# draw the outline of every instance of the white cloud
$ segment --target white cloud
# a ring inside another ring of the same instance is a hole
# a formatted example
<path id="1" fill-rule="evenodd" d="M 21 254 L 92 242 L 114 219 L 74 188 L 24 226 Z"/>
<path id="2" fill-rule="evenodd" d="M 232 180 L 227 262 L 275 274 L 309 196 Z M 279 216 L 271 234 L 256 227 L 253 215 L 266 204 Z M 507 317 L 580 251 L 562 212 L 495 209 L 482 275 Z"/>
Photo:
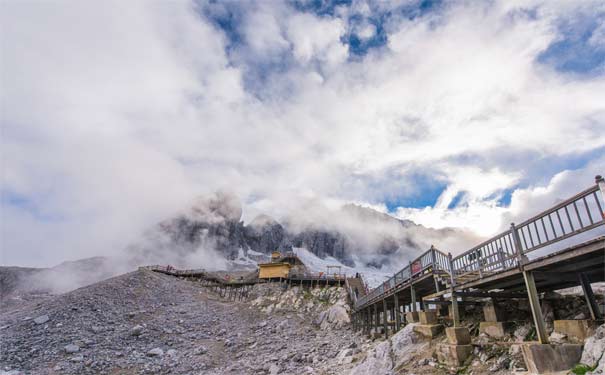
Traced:
<path id="1" fill-rule="evenodd" d="M 340 39 L 347 33 L 346 16 L 353 13 L 342 9 L 333 17 L 302 13 L 283 5 L 255 4 L 242 17 L 243 46 L 227 46 L 227 37 L 190 3 L 108 2 L 93 5 L 86 2 L 54 3 L 3 2 L 0 17 L 2 28 L 2 190 L 19 198 L 2 206 L 2 245 L 5 263 L 46 264 L 52 261 L 118 251 L 142 230 L 190 201 L 195 195 L 219 189 L 232 189 L 246 202 L 245 217 L 263 211 L 279 216 L 301 199 L 318 199 L 330 202 L 354 201 L 382 207 L 385 195 L 417 193 L 423 188 L 403 178 L 423 171 L 449 186 L 435 208 L 399 209 L 399 214 L 429 225 L 468 227 L 484 235 L 498 228 L 505 214 L 530 208 L 536 193 L 522 200 L 522 189 L 515 193 L 510 209 L 500 207 L 492 197 L 522 181 L 533 181 L 518 161 L 516 170 L 506 162 L 516 155 L 545 158 L 591 150 L 605 145 L 605 75 L 586 78 L 562 74 L 535 61 L 541 52 L 560 37 L 556 20 L 573 14 L 574 8 L 552 3 L 533 3 L 535 15 L 517 11 L 525 4 L 505 2 L 448 4 L 440 14 L 390 22 L 387 47 L 350 62 L 348 48 Z M 276 53 L 289 57 L 250 92 L 244 84 L 249 70 L 272 69 Z M 446 209 L 459 192 L 465 193 L 461 207 Z M 603 163 L 586 166 L 586 174 L 602 173 Z M 357 11 L 366 14 L 372 10 L 363 2 L 356 2 Z M 573 179 L 565 181 L 573 189 L 586 187 Z"/>
<path id="2" fill-rule="evenodd" d="M 341 20 L 337 19 L 322 19 L 308 13 L 304 13 L 294 15 L 289 19 L 287 27 L 287 34 L 289 39 L 293 44 L 293 55 L 301 64 L 306 64 L 315 59 L 329 67 L 333 67 L 341 63 L 347 58 L 348 50 L 347 46 L 341 43 L 340 38 L 345 33 L 345 28 Z"/>

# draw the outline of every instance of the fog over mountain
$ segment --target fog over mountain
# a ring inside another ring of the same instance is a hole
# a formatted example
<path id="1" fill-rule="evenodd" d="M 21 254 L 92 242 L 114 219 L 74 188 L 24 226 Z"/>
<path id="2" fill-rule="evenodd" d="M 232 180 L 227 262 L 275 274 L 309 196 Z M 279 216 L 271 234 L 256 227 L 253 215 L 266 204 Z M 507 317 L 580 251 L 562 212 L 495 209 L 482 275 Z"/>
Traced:
<path id="1" fill-rule="evenodd" d="M 401 220 L 369 208 L 348 203 L 337 209 L 331 209 L 316 203 L 310 203 L 303 214 L 294 212 L 284 218 L 276 219 L 264 214 L 258 215 L 248 223 L 242 222 L 242 206 L 235 194 L 218 192 L 195 200 L 191 207 L 147 230 L 142 240 L 128 247 L 127 253 L 133 255 L 139 262 L 156 263 L 172 262 L 180 266 L 197 264 L 201 267 L 229 268 L 228 262 L 248 255 L 249 250 L 257 253 L 270 254 L 273 250 L 290 251 L 294 248 L 305 248 L 320 258 L 333 257 L 347 266 L 356 267 L 370 266 L 379 269 L 386 265 L 398 267 L 427 249 L 433 244 L 447 251 L 457 252 L 478 241 L 477 237 L 458 229 L 430 229 L 407 220 Z"/>
<path id="2" fill-rule="evenodd" d="M 63 263 L 51 268 L 4 267 L 0 273 L 0 284 L 3 295 L 8 295 L 14 291 L 64 292 L 134 269 L 139 266 L 154 264 L 169 264 L 181 268 L 204 268 L 210 270 L 234 270 L 255 268 L 258 253 L 269 255 L 272 251 L 291 251 L 295 248 L 305 248 L 321 259 L 330 257 L 347 266 L 357 269 L 372 269 L 388 274 L 397 270 L 426 250 L 433 244 L 444 251 L 459 252 L 478 242 L 480 238 L 460 229 L 430 229 L 407 220 L 398 219 L 370 208 L 349 203 L 333 210 L 315 202 L 309 203 L 306 210 L 277 219 L 261 213 L 246 224 L 242 219 L 242 205 L 238 197 L 231 193 L 222 191 L 196 198 L 188 207 L 170 217 L 147 229 L 140 237 L 116 256 L 101 256 Z"/>

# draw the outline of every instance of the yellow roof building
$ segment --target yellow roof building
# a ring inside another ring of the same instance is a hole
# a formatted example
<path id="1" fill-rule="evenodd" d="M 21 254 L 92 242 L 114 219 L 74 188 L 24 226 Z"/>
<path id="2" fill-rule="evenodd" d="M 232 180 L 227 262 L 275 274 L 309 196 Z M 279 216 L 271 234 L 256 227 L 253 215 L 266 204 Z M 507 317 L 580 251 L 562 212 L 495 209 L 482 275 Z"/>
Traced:
<path id="1" fill-rule="evenodd" d="M 259 264 L 259 279 L 283 278 L 287 278 L 291 267 L 291 264 L 284 262 L 285 263 L 279 262 L 269 263 Z"/>

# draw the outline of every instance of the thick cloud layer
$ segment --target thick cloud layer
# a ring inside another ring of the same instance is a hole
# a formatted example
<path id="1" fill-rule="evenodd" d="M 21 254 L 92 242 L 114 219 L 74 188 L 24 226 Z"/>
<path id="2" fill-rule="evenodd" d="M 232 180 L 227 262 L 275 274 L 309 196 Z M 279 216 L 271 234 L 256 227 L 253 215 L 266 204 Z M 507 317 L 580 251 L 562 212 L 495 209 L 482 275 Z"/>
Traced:
<path id="1" fill-rule="evenodd" d="M 602 60 L 604 4 L 589 0 L 579 3 L 529 1 L 451 2 L 426 13 L 414 2 L 354 3 L 325 9 L 310 9 L 304 3 L 151 1 L 57 2 L 4 1 L 0 6 L 1 50 L 2 263 L 38 266 L 99 254 L 116 254 L 147 229 L 199 195 L 219 190 L 234 191 L 244 202 L 244 221 L 263 213 L 279 218 L 305 207 L 301 202 L 316 199 L 329 207 L 351 201 L 395 212 L 400 216 L 432 227 L 457 226 L 487 235 L 500 229 L 510 217 L 560 198 L 559 190 L 577 191 L 592 183 L 593 174 L 605 172 L 602 155 L 605 145 L 605 64 Z M 592 52 L 592 65 L 583 72 L 565 70 L 555 47 L 577 39 Z M 419 204 L 435 186 L 439 187 L 433 202 Z M 382 14 L 391 14 L 379 25 L 375 21 Z M 582 178 L 564 178 L 577 172 Z"/>

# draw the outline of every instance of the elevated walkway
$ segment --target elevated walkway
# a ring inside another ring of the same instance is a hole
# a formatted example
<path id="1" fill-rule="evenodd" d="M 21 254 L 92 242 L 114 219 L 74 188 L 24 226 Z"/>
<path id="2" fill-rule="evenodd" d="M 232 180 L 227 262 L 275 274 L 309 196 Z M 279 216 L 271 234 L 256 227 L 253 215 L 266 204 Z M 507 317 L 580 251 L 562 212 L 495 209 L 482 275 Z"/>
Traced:
<path id="1" fill-rule="evenodd" d="M 396 321 L 395 331 L 399 329 L 401 316 L 407 311 L 425 310 L 426 305 L 450 305 L 449 318 L 455 327 L 459 322 L 458 305 L 473 298 L 525 298 L 529 300 L 538 338 L 541 343 L 548 343 L 539 301 L 539 293 L 580 285 L 583 289 L 592 319 L 602 319 L 601 314 L 589 284 L 605 280 L 605 180 L 598 175 L 595 184 L 587 189 L 530 218 L 518 225 L 512 224 L 509 229 L 455 257 L 444 253 L 433 247 L 412 261 L 388 280 L 355 301 L 354 310 L 354 325 L 368 332 L 379 327 L 386 333 L 391 321 Z"/>

